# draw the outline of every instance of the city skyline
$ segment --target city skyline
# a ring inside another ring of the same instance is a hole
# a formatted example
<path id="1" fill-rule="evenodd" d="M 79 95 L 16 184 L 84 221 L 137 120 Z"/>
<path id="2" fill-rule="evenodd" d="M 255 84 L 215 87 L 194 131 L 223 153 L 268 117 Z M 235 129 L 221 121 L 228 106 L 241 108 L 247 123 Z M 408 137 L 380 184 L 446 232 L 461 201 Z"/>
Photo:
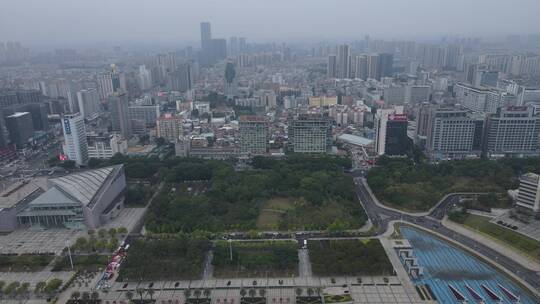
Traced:
<path id="1" fill-rule="evenodd" d="M 139 45 L 152 44 L 175 45 L 189 45 L 200 41 L 199 24 L 206 21 L 213 24 L 213 35 L 219 37 L 244 36 L 256 41 L 333 41 L 361 39 L 365 35 L 389 39 L 438 39 L 447 36 L 496 38 L 511 34 L 537 34 L 540 23 L 534 15 L 540 8 L 540 3 L 532 0 L 520 1 L 519 6 L 512 3 L 497 3 L 496 8 L 491 1 L 481 0 L 471 3 L 465 0 L 451 1 L 428 1 L 424 0 L 402 1 L 341 1 L 337 3 L 326 1 L 275 1 L 271 3 L 259 1 L 171 1 L 167 0 L 139 2 L 135 4 L 123 0 L 112 3 L 107 1 L 77 2 L 62 0 L 42 1 L 25 0 L 4 2 L 0 18 L 0 41 L 17 41 L 36 46 L 91 46 L 99 44 Z M 348 9 L 335 9 L 338 5 Z M 504 20 L 504 27 L 498 26 Z"/>

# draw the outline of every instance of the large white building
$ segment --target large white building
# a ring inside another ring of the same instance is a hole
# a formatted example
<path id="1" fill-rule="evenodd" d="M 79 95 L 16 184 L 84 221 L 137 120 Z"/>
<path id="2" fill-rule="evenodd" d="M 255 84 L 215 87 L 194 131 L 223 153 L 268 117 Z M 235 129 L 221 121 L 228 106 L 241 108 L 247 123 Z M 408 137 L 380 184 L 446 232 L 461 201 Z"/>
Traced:
<path id="1" fill-rule="evenodd" d="M 495 113 L 499 107 L 506 105 L 506 92 L 500 92 L 492 89 L 480 88 L 459 83 L 459 84 L 454 85 L 454 93 L 459 103 L 471 110 L 476 112 Z"/>
<path id="2" fill-rule="evenodd" d="M 109 222 L 118 216 L 123 207 L 126 182 L 123 165 L 94 169 L 51 179 L 39 178 L 17 182 L 0 194 L 0 231 L 10 232 L 19 227 L 34 226 L 38 227 L 79 229 L 86 228 L 95 229 Z"/>
<path id="3" fill-rule="evenodd" d="M 62 118 L 62 125 L 64 137 L 64 143 L 63 147 L 64 153 L 69 159 L 75 161 L 78 166 L 86 165 L 89 159 L 88 152 L 88 146 L 84 121 L 83 117 L 79 113 L 66 115 Z"/>
<path id="4" fill-rule="evenodd" d="M 535 212 L 540 211 L 540 177 L 538 174 L 530 173 L 526 173 L 520 177 L 520 183 L 518 195 L 516 204 L 521 207 L 529 209 Z"/>
<path id="5" fill-rule="evenodd" d="M 117 153 L 126 154 L 128 147 L 127 139 L 126 141 L 120 134 L 114 133 L 113 134 L 97 135 L 87 135 L 88 149 L 88 154 L 89 158 L 105 159 L 109 159 Z"/>

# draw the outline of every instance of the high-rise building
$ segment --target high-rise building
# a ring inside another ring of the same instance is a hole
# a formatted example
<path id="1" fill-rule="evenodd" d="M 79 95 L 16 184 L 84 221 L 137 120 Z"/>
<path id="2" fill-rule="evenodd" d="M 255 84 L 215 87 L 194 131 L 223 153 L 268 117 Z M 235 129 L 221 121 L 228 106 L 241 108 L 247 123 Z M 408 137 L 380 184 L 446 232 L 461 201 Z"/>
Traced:
<path id="1" fill-rule="evenodd" d="M 315 114 L 302 114 L 295 117 L 291 117 L 289 120 L 288 133 L 288 145 L 289 151 L 297 153 L 330 153 L 332 149 L 332 129 L 331 118 Z"/>
<path id="2" fill-rule="evenodd" d="M 64 146 L 63 144 L 64 153 L 68 158 L 69 160 L 73 160 L 77 165 L 82 166 L 86 165 L 89 159 L 88 150 L 88 146 L 84 121 L 83 117 L 78 113 L 66 115 L 62 118 L 62 123 L 64 138 Z"/>
<path id="3" fill-rule="evenodd" d="M 210 42 L 209 58 L 210 64 L 214 64 L 219 61 L 227 58 L 227 43 L 226 39 L 211 39 Z"/>
<path id="4" fill-rule="evenodd" d="M 179 65 L 178 69 L 173 72 L 169 73 L 169 89 L 176 91 L 185 92 L 191 90 L 193 86 L 193 72 L 192 67 L 190 63 L 184 63 Z"/>
<path id="5" fill-rule="evenodd" d="M 114 93 L 114 91 L 113 78 L 111 73 L 104 73 L 106 74 L 99 75 L 98 78 L 98 85 L 101 99 L 104 100 L 106 99 Z"/>
<path id="6" fill-rule="evenodd" d="M 379 71 L 380 71 L 379 64 L 379 55 L 375 54 L 370 54 L 372 55 L 367 55 L 366 59 L 367 61 L 367 77 L 373 79 L 379 80 L 380 76 Z"/>
<path id="7" fill-rule="evenodd" d="M 525 173 L 520 178 L 520 183 L 516 202 L 517 206 L 531 210 L 535 212 L 540 212 L 540 175 L 533 173 Z"/>
<path id="8" fill-rule="evenodd" d="M 446 63 L 445 67 L 450 70 L 461 70 L 463 57 L 463 48 L 460 44 L 457 44 L 453 45 L 449 45 L 447 48 Z"/>
<path id="9" fill-rule="evenodd" d="M 123 94 L 116 95 L 109 97 L 108 104 L 109 102 L 109 109 L 111 113 L 111 123 L 112 131 L 119 132 L 125 138 L 129 140 L 132 134 L 131 122 L 129 118 L 128 109 L 128 101 L 127 96 L 124 92 Z"/>
<path id="10" fill-rule="evenodd" d="M 336 78 L 337 76 L 337 56 L 335 55 L 330 55 L 328 56 L 327 71 L 327 77 L 332 78 Z"/>
<path id="11" fill-rule="evenodd" d="M 481 155 L 482 141 L 482 136 L 484 125 L 484 121 L 483 117 L 473 114 L 469 110 L 459 107 L 432 107 L 430 111 L 426 142 L 426 151 L 431 160 L 457 159 L 473 157 L 478 157 Z"/>
<path id="12" fill-rule="evenodd" d="M 140 89 L 144 91 L 149 90 L 152 86 L 152 79 L 150 70 L 147 69 L 145 65 L 141 65 L 140 67 L 139 65 L 139 72 L 138 77 Z"/>
<path id="13" fill-rule="evenodd" d="M 131 121 L 138 120 L 136 121 L 141 121 L 148 126 L 152 127 L 156 125 L 156 121 L 158 117 L 160 117 L 160 105 L 132 105 L 128 107 L 128 116 Z"/>
<path id="14" fill-rule="evenodd" d="M 211 26 L 209 22 L 203 22 L 200 24 L 201 30 L 201 44 L 200 63 L 205 66 L 214 65 L 218 61 L 225 59 L 227 56 L 227 39 L 216 39 L 212 38 L 211 31 Z M 240 38 L 240 42 L 242 42 L 242 38 Z M 245 38 L 243 39 L 244 43 L 245 43 Z"/>
<path id="15" fill-rule="evenodd" d="M 228 54 L 231 56 L 235 56 L 239 54 L 239 50 L 238 37 L 230 37 L 229 39 L 229 43 Z"/>
<path id="16" fill-rule="evenodd" d="M 179 139 L 181 129 L 182 119 L 181 117 L 173 116 L 170 114 L 166 114 L 166 115 L 158 118 L 156 122 L 157 124 L 157 137 L 161 137 L 170 142 L 174 143 L 178 141 Z"/>
<path id="17" fill-rule="evenodd" d="M 212 38 L 211 31 L 211 24 L 208 22 L 201 22 L 200 26 L 201 34 L 201 47 L 202 49 L 206 49 L 207 48 L 209 43 Z"/>
<path id="18" fill-rule="evenodd" d="M 402 137 L 403 134 L 402 129 L 404 124 L 404 135 L 406 138 L 407 122 L 407 116 L 403 114 L 403 107 L 394 107 L 396 108 L 382 109 L 378 109 L 375 115 L 374 120 L 375 142 L 374 140 L 375 149 L 378 155 L 382 155 L 392 153 L 399 153 L 399 151 L 408 149 L 408 144 L 407 139 Z M 406 143 L 401 147 L 397 147 L 402 143 Z M 402 154 L 389 154 L 392 155 L 404 155 Z M 390 147 L 387 146 L 389 143 Z"/>
<path id="19" fill-rule="evenodd" d="M 267 153 L 268 145 L 268 123 L 264 117 L 260 116 L 241 116 L 239 120 L 240 146 L 240 150 L 242 154 L 255 155 L 263 155 Z"/>
<path id="20" fill-rule="evenodd" d="M 341 45 L 338 47 L 337 66 L 337 78 L 346 79 L 346 78 L 350 78 L 350 46 L 345 44 L 346 45 Z"/>
<path id="21" fill-rule="evenodd" d="M 23 148 L 30 144 L 33 137 L 33 132 L 34 132 L 31 114 L 28 112 L 15 112 L 15 113 L 6 117 L 5 120 L 11 143 L 16 145 L 18 149 L 19 148 Z"/>
<path id="22" fill-rule="evenodd" d="M 416 125 L 415 136 L 418 137 L 423 137 L 427 136 L 427 132 L 429 127 L 429 121 L 430 113 L 432 106 L 432 105 L 426 102 L 423 102 L 418 106 L 416 114 Z"/>
<path id="23" fill-rule="evenodd" d="M 78 107 L 80 112 L 84 119 L 88 119 L 87 120 L 96 118 L 98 116 L 100 108 L 100 102 L 99 95 L 96 89 L 90 89 L 82 90 L 77 92 Z"/>
<path id="24" fill-rule="evenodd" d="M 360 79 L 365 80 L 368 78 L 368 67 L 367 58 L 364 54 L 363 56 L 358 56 L 357 55 L 355 65 L 356 63 L 355 72 L 355 77 Z"/>
<path id="25" fill-rule="evenodd" d="M 393 55 L 388 53 L 380 53 L 379 56 L 379 65 L 378 63 L 379 70 L 378 75 L 379 73 L 379 77 L 391 77 L 393 74 Z"/>
<path id="26" fill-rule="evenodd" d="M 510 106 L 499 108 L 495 114 L 488 115 L 486 124 L 485 137 L 485 151 L 487 157 L 513 157 L 536 156 L 540 156 L 540 115 L 534 112 L 533 106 Z"/>
<path id="27" fill-rule="evenodd" d="M 225 70 L 225 94 L 228 98 L 232 99 L 236 94 L 236 71 L 233 63 L 229 61 L 226 65 Z"/>

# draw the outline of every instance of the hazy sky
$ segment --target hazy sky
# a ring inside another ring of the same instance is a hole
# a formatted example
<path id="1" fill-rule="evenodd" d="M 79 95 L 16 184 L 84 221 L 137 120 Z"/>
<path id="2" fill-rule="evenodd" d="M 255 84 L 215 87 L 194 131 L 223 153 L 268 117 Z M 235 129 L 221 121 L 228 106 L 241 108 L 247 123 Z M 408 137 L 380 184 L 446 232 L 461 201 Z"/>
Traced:
<path id="1" fill-rule="evenodd" d="M 244 36 L 253 41 L 289 41 L 294 39 L 311 40 L 351 40 L 361 38 L 366 34 L 376 37 L 395 38 L 425 37 L 430 38 L 443 35 L 484 36 L 505 35 L 511 33 L 540 33 L 540 0 L 232 0 L 8 0 L 0 0 L 0 41 L 16 40 L 29 44 L 65 45 L 90 44 L 99 42 L 116 43 L 193 43 L 199 40 L 199 22 L 210 20 L 214 37 Z"/>

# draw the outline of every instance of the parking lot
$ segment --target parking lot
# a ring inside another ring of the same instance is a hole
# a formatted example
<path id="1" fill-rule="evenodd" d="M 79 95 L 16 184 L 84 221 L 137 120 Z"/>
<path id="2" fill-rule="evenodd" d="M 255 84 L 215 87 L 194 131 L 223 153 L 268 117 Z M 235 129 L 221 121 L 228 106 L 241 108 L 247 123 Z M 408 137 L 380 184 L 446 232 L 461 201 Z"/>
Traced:
<path id="1" fill-rule="evenodd" d="M 534 217 L 530 217 L 529 223 L 525 223 L 516 219 L 510 218 L 510 214 L 511 213 L 507 212 L 491 220 L 492 223 L 497 224 L 498 221 L 501 221 L 512 226 L 517 226 L 518 229 L 511 229 L 511 230 L 522 234 L 537 240 L 540 241 L 540 220 L 534 219 Z"/>

